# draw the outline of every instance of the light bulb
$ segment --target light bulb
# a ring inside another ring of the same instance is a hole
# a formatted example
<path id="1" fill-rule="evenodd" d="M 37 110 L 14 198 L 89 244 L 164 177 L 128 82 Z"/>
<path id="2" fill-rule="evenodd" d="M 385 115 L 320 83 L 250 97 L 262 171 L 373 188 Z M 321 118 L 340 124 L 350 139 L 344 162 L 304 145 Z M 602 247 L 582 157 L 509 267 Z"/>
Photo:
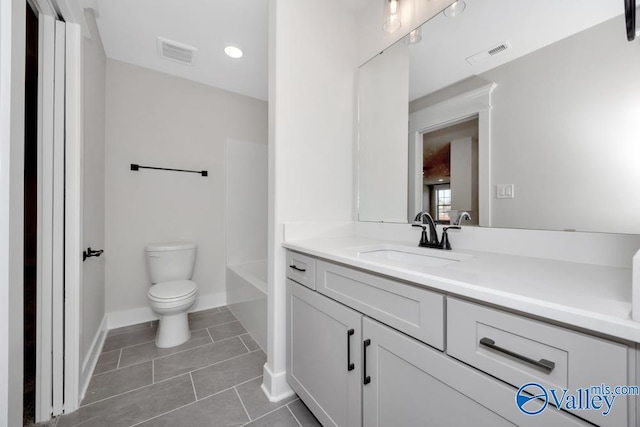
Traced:
<path id="1" fill-rule="evenodd" d="M 383 30 L 388 33 L 393 33 L 401 28 L 401 23 L 398 12 L 398 0 L 385 0 L 387 3 L 386 16 L 385 21 L 383 24 Z"/>
<path id="2" fill-rule="evenodd" d="M 444 10 L 444 14 L 446 17 L 453 18 L 459 15 L 464 11 L 466 7 L 466 3 L 463 1 L 459 0 L 452 4 Z"/>

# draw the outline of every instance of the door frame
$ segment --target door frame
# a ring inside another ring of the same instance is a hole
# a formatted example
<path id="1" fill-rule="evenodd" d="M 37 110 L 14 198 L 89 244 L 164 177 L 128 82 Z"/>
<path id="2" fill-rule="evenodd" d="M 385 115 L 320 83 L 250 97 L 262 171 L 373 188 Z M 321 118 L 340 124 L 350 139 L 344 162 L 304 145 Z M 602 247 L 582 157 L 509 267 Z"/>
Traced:
<path id="1" fill-rule="evenodd" d="M 48 390 L 40 390 L 40 396 L 36 396 L 36 421 L 46 421 L 53 415 L 72 412 L 78 408 L 80 403 L 80 343 L 82 328 L 81 321 L 82 245 L 82 41 L 84 14 L 82 7 L 66 0 L 28 0 L 30 5 L 41 14 L 57 20 L 64 19 L 65 23 L 57 23 L 64 35 L 64 43 L 58 45 L 64 52 L 64 61 L 61 67 L 64 71 L 64 87 L 61 92 L 64 96 L 58 97 L 57 110 L 63 109 L 62 122 L 64 129 L 64 148 L 58 154 L 58 162 L 63 155 L 64 168 L 59 177 L 64 179 L 63 193 L 53 201 L 64 207 L 64 230 L 58 230 L 54 240 L 63 241 L 63 252 L 56 254 L 56 262 L 62 284 L 58 282 L 55 295 L 43 295 L 49 300 L 38 300 L 38 310 L 55 302 L 51 315 L 54 320 L 51 334 L 44 339 L 50 342 L 45 352 L 38 350 L 38 366 L 42 368 L 37 374 L 36 383 L 40 382 L 53 392 L 50 397 Z M 42 246 L 42 234 L 38 232 L 38 245 Z M 64 346 L 59 345 L 64 331 Z M 52 342 L 55 336 L 59 337 L 57 343 Z M 53 355 L 47 350 L 54 348 Z"/>

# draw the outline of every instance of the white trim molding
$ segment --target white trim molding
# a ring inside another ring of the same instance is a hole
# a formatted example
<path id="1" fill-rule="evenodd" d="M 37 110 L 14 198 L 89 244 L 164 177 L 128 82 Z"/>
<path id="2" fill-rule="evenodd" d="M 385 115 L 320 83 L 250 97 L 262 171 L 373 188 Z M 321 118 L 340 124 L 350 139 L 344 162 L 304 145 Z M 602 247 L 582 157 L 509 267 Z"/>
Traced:
<path id="1" fill-rule="evenodd" d="M 102 320 L 97 332 L 93 340 L 89 350 L 83 362 L 80 378 L 80 401 L 84 398 L 85 394 L 98 361 L 108 332 L 107 324 L 108 317 L 105 315 Z"/>
<path id="2" fill-rule="evenodd" d="M 282 371 L 278 373 L 273 373 L 270 369 L 267 363 L 263 367 L 263 381 L 261 388 L 264 393 L 270 402 L 278 402 L 295 394 L 287 382 L 286 377 L 286 371 Z"/>
<path id="3" fill-rule="evenodd" d="M 65 126 L 66 130 L 65 147 L 65 304 L 65 353 L 64 412 L 68 413 L 78 409 L 80 402 L 80 354 L 82 283 L 82 181 L 83 174 L 82 129 L 82 37 L 80 25 L 72 23 L 66 23 L 66 71 Z"/>
<path id="4" fill-rule="evenodd" d="M 478 155 L 479 161 L 478 176 L 479 191 L 478 195 L 479 207 L 479 226 L 491 227 L 491 179 L 490 175 L 491 167 L 491 134 L 490 130 L 491 122 L 491 93 L 497 87 L 496 83 L 491 82 L 485 85 L 424 108 L 409 115 L 409 140 L 413 142 L 415 157 L 422 157 L 422 135 L 427 132 L 433 131 L 477 115 L 479 123 L 479 140 Z M 421 174 L 414 179 L 421 179 Z"/>

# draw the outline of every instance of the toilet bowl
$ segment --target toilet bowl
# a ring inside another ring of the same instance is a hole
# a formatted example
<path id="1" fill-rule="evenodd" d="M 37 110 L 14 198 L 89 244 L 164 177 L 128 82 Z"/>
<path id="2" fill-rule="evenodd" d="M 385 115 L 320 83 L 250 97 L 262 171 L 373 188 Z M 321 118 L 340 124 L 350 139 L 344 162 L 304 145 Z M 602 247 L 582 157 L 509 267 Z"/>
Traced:
<path id="1" fill-rule="evenodd" d="M 145 249 L 148 269 L 152 284 L 147 293 L 150 307 L 159 317 L 159 322 L 156 339 L 156 345 L 160 348 L 177 347 L 190 339 L 187 311 L 195 303 L 197 296 L 197 286 L 195 282 L 189 280 L 192 276 L 195 261 L 196 245 L 192 243 L 160 243 L 147 245 Z"/>
<path id="2" fill-rule="evenodd" d="M 154 285 L 149 289 L 148 294 L 149 303 L 151 308 L 160 318 L 156 339 L 156 345 L 160 348 L 167 348 L 177 346 L 189 340 L 190 338 L 190 331 L 188 323 L 187 310 L 192 307 L 196 300 L 197 294 L 197 287 L 195 283 L 189 280 L 182 280 L 180 281 L 172 281 L 159 283 Z"/>

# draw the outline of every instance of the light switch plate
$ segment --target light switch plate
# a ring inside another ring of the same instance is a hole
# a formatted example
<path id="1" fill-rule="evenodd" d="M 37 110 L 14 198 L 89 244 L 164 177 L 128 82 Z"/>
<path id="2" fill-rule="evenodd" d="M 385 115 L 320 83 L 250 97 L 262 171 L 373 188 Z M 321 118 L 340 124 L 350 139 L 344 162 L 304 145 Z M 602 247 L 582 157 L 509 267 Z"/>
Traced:
<path id="1" fill-rule="evenodd" d="M 499 199 L 512 199 L 515 197 L 514 188 L 514 184 L 500 184 L 496 185 L 496 197 Z"/>

